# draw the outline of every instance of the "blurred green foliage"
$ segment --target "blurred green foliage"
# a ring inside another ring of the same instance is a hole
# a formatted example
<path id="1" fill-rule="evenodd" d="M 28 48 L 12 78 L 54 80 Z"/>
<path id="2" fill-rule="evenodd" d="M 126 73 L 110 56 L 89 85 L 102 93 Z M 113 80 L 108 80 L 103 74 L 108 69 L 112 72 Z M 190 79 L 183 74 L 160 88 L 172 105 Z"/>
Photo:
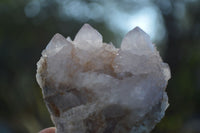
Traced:
<path id="1" fill-rule="evenodd" d="M 62 35 L 74 37 L 76 33 L 85 22 L 89 23 L 101 33 L 104 37 L 104 41 L 108 42 L 112 41 L 115 44 L 119 42 L 120 36 L 109 29 L 105 22 L 90 20 L 80 21 L 70 18 L 61 19 L 58 13 L 59 8 L 57 2 L 53 0 L 40 0 L 47 3 L 40 11 L 39 15 L 32 17 L 28 17 L 25 13 L 25 6 L 31 1 L 25 0 L 20 0 L 16 1 L 10 0 L 0 0 L 0 62 L 1 60 L 0 70 L 0 133 L 34 133 L 46 127 L 53 126 L 48 112 L 43 101 L 41 91 L 35 80 L 36 68 L 36 64 L 42 54 L 39 53 L 44 49 L 48 42 L 55 33 L 61 33 Z M 168 63 L 171 69 L 172 77 L 167 88 L 170 106 L 166 112 L 166 115 L 162 121 L 156 127 L 152 132 L 155 133 L 200 133 L 200 47 L 200 1 L 187 2 L 187 0 L 178 2 L 184 2 L 186 13 L 184 17 L 181 18 L 176 15 L 182 14 L 176 8 L 177 1 L 169 0 L 171 4 L 171 12 L 166 14 L 166 3 L 163 4 L 161 0 L 152 0 L 151 2 L 155 4 L 157 8 L 161 11 L 167 35 L 163 44 L 158 46 L 160 48 L 165 47 L 162 53 L 164 61 Z M 89 3 L 92 1 L 87 1 L 85 2 Z"/>

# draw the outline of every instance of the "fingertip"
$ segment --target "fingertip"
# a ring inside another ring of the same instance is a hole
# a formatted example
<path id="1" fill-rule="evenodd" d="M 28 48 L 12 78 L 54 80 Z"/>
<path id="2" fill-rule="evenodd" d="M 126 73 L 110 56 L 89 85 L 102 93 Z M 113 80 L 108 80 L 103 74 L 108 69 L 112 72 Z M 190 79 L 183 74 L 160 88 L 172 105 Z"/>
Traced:
<path id="1" fill-rule="evenodd" d="M 55 133 L 56 128 L 54 127 L 49 127 L 51 128 L 47 128 L 40 131 L 39 133 Z"/>

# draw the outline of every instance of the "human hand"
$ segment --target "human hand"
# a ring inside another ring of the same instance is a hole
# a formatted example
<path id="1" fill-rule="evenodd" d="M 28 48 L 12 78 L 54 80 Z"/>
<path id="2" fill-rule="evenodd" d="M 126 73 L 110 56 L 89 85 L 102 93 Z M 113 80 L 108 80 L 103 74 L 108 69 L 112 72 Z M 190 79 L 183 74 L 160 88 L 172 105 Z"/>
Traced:
<path id="1" fill-rule="evenodd" d="M 39 133 L 55 133 L 55 127 L 49 127 L 51 128 L 47 128 L 40 131 Z"/>

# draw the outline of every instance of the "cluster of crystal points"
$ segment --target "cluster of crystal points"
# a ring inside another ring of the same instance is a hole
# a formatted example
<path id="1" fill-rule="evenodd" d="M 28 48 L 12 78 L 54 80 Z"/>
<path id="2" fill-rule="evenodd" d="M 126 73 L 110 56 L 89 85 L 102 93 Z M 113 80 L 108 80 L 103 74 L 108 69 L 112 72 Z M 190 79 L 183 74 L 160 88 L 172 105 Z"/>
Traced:
<path id="1" fill-rule="evenodd" d="M 150 38 L 145 32 L 138 27 L 135 28 L 128 33 L 123 40 L 120 49 L 116 48 L 111 44 L 102 43 L 102 37 L 100 33 L 89 25 L 85 24 L 80 30 L 73 41 L 68 37 L 66 40 L 61 34 L 56 34 L 49 43 L 46 48 L 42 53 L 42 57 L 37 64 L 37 81 L 42 89 L 45 102 L 51 115 L 52 120 L 57 128 L 57 133 L 149 133 L 164 115 L 165 111 L 168 106 L 168 98 L 165 89 L 170 76 L 170 71 L 168 65 L 164 63 L 154 45 L 151 43 Z"/>

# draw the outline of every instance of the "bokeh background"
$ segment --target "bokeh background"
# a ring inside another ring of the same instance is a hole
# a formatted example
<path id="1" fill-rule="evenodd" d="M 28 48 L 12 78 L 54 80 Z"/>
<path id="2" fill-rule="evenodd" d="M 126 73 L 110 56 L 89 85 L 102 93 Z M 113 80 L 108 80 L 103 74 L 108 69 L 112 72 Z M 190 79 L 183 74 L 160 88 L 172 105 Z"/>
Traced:
<path id="1" fill-rule="evenodd" d="M 35 133 L 42 129 L 53 125 L 42 98 L 41 90 L 36 82 L 35 76 L 36 72 L 36 64 L 40 57 L 42 51 L 55 33 L 60 33 L 66 37 L 69 36 L 73 39 L 77 32 L 84 23 L 88 23 L 98 30 L 104 36 L 104 42 L 112 42 L 115 46 L 119 47 L 122 39 L 125 34 L 136 26 L 140 27 L 151 36 L 152 41 L 156 44 L 164 61 L 168 63 L 171 69 L 172 77 L 169 82 L 167 89 L 169 97 L 170 106 L 166 112 L 166 115 L 151 133 L 200 133 L 200 0 L 0 0 L 0 133 Z"/>

